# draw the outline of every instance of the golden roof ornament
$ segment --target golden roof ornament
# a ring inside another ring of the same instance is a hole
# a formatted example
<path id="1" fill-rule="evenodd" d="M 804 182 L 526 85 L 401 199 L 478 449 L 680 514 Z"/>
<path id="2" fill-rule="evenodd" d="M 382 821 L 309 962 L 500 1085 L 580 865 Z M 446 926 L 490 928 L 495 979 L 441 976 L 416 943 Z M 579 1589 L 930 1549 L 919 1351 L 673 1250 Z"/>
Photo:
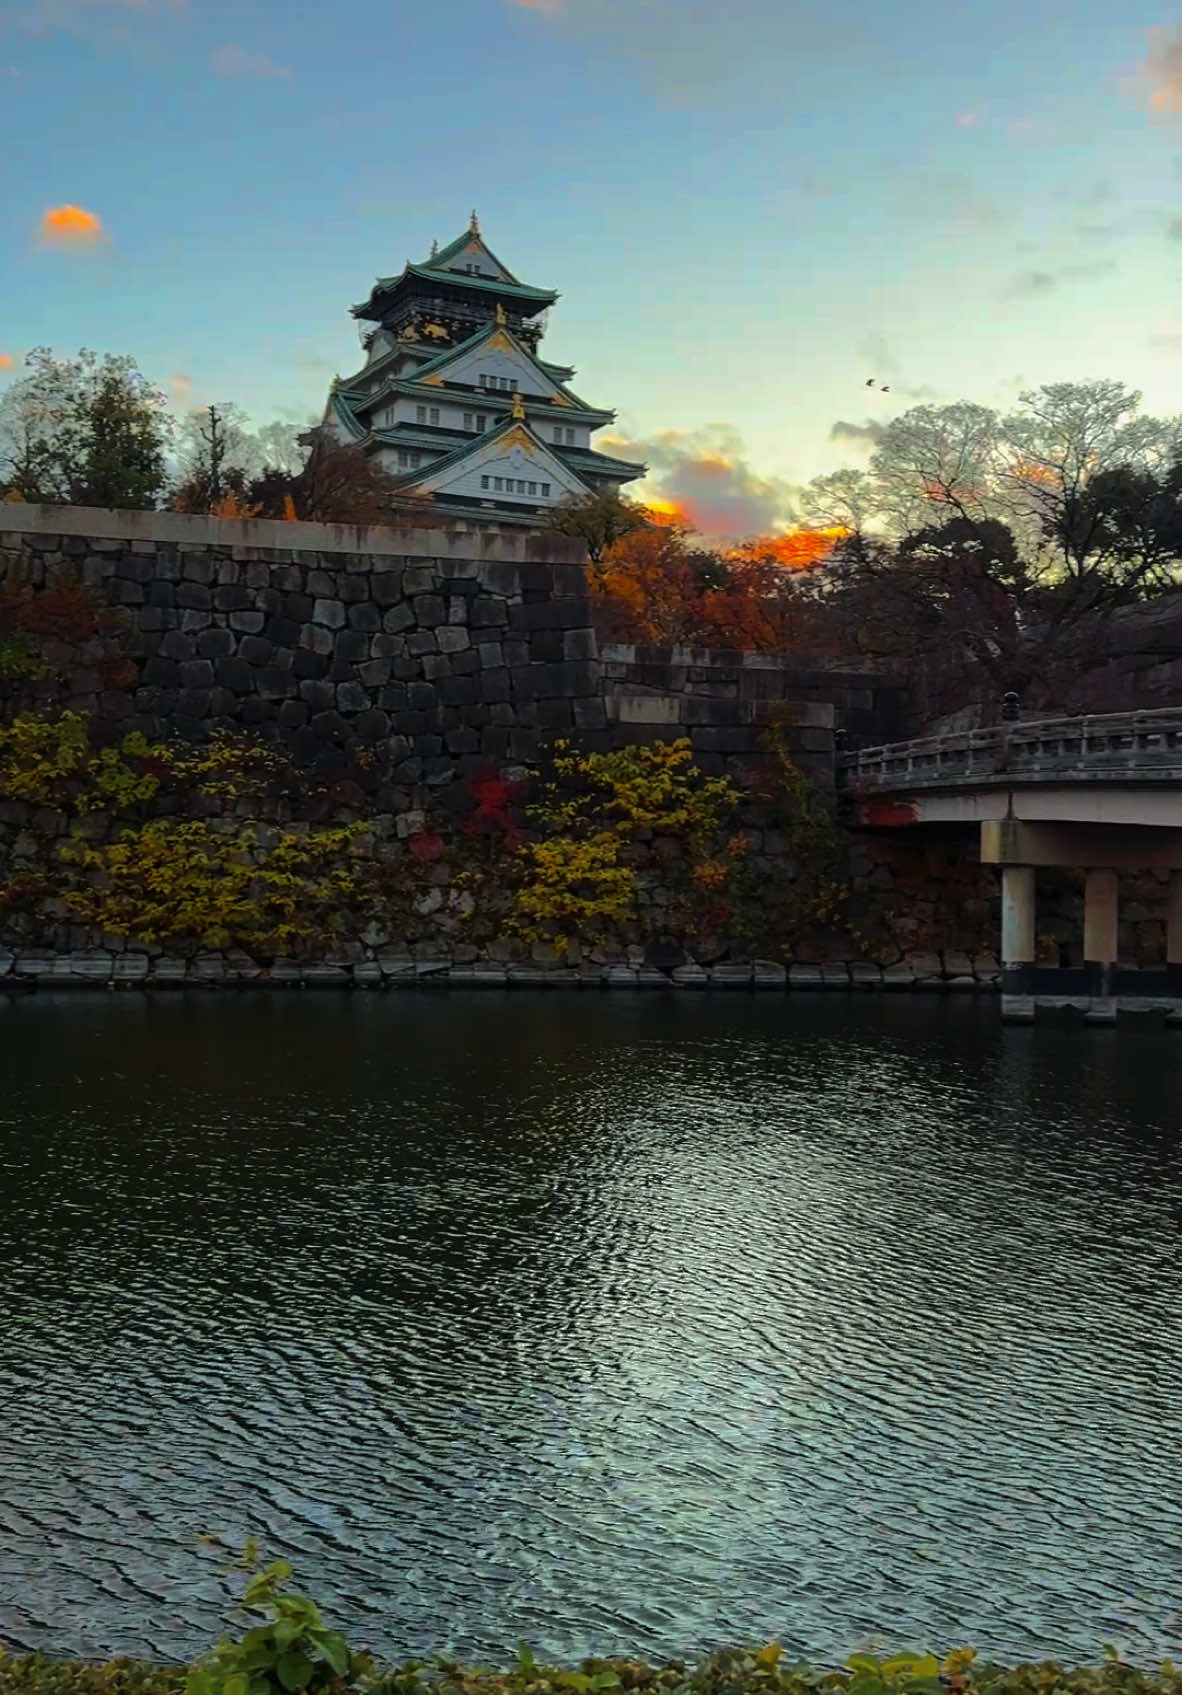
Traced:
<path id="1" fill-rule="evenodd" d="M 476 210 L 474 208 L 471 213 L 469 229 L 471 234 L 478 236 L 480 235 L 480 229 Z"/>
<path id="2" fill-rule="evenodd" d="M 523 422 L 526 418 L 526 414 L 522 394 L 514 392 L 511 416 L 515 421 Z"/>
<path id="3" fill-rule="evenodd" d="M 498 326 L 504 328 L 507 324 L 507 318 L 502 304 L 498 301 L 496 305 L 496 322 Z"/>

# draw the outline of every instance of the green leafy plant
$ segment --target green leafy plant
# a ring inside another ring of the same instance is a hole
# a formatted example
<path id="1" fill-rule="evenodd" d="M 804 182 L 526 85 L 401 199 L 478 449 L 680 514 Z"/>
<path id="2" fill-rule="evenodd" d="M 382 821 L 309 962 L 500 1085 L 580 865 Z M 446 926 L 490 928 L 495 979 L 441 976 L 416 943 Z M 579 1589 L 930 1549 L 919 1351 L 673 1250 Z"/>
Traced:
<path id="1" fill-rule="evenodd" d="M 188 1674 L 184 1695 L 323 1695 L 354 1688 L 370 1669 L 369 1657 L 352 1652 L 342 1634 L 326 1627 L 318 1607 L 308 1597 L 286 1590 L 293 1568 L 283 1559 L 260 1568 L 257 1544 L 251 1540 L 230 1570 L 245 1570 L 250 1574 L 238 1608 L 246 1615 L 262 1615 L 265 1622 L 252 1626 L 236 1641 L 227 1640 Z"/>

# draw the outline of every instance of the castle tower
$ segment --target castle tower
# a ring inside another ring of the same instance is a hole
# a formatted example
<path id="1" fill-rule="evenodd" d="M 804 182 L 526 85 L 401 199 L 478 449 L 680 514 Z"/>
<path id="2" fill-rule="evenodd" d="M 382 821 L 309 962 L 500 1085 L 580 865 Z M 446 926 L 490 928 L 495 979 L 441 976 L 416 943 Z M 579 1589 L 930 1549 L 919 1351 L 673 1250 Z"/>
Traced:
<path id="1" fill-rule="evenodd" d="M 430 497 L 442 514 L 538 525 L 559 501 L 611 489 L 643 476 L 646 467 L 594 451 L 591 436 L 616 418 L 612 411 L 591 407 L 568 387 L 574 369 L 544 361 L 539 353 L 547 309 L 559 298 L 555 291 L 523 285 L 487 247 L 474 212 L 466 232 L 419 264 L 408 262 L 399 276 L 378 279 L 367 300 L 351 309 L 361 324 L 366 363 L 356 375 L 333 385 L 324 422 L 341 440 L 358 444 L 409 492 Z"/>

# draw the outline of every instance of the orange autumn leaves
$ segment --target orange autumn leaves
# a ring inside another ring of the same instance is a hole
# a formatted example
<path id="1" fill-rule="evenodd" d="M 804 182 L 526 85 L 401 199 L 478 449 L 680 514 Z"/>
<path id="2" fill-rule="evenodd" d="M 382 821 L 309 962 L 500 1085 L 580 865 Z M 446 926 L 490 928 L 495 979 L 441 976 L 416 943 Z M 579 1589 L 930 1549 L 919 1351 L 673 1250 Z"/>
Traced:
<path id="1" fill-rule="evenodd" d="M 799 632 L 800 606 L 792 578 L 824 561 L 845 532 L 839 528 L 797 530 L 710 552 L 694 547 L 679 508 L 671 501 L 652 502 L 649 527 L 631 533 L 607 549 L 602 561 L 591 568 L 592 587 L 604 640 L 724 648 L 769 652 L 792 646 Z"/>

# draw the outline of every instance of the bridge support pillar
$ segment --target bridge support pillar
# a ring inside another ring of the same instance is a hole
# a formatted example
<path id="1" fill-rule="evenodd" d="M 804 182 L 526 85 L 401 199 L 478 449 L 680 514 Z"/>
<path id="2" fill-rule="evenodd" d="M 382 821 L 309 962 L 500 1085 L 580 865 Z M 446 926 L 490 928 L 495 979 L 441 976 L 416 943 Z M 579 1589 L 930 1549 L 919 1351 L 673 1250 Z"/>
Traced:
<path id="1" fill-rule="evenodd" d="M 1030 994 L 1026 970 L 1035 960 L 1035 870 L 1033 866 L 1004 865 L 1002 869 L 1002 1018 L 1008 1022 L 1031 1022 L 1034 1017 L 1034 1001 Z"/>
<path id="2" fill-rule="evenodd" d="M 1033 963 L 1035 956 L 1035 870 L 1033 866 L 1005 865 L 1002 870 L 1002 964 L 1003 970 Z"/>
<path id="3" fill-rule="evenodd" d="M 1118 876 L 1114 869 L 1091 869 L 1086 874 L 1084 897 L 1084 961 L 1094 977 L 1093 995 L 1107 1000 L 1112 996 L 1112 972 L 1117 956 L 1118 920 Z"/>
<path id="4" fill-rule="evenodd" d="M 1170 873 L 1167 921 L 1166 958 L 1169 966 L 1182 966 L 1182 871 L 1174 870 Z"/>

